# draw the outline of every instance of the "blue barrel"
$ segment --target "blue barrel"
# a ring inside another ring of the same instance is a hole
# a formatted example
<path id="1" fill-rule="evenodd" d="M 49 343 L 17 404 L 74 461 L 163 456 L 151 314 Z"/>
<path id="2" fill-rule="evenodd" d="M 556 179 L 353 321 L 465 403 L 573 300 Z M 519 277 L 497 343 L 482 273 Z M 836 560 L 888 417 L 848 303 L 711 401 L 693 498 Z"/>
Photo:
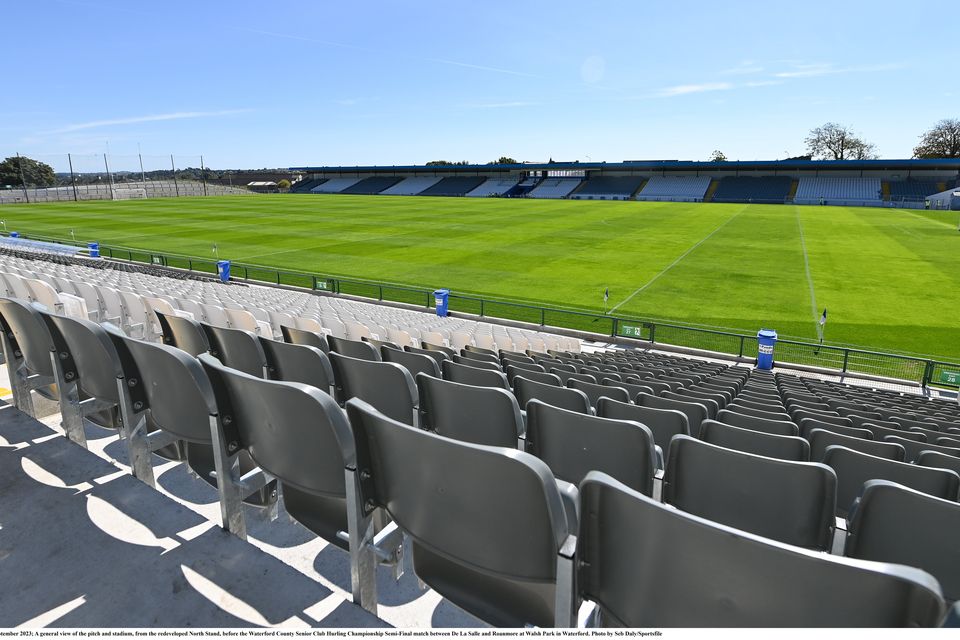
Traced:
<path id="1" fill-rule="evenodd" d="M 436 315 L 440 317 L 444 317 L 448 316 L 449 290 L 447 289 L 439 289 L 434 291 L 436 312 Z"/>
<path id="2" fill-rule="evenodd" d="M 98 242 L 88 242 L 87 245 L 90 258 L 100 258 L 100 251 Z"/>
<path id="3" fill-rule="evenodd" d="M 229 283 L 230 277 L 231 263 L 227 260 L 221 260 L 217 262 L 217 272 L 220 280 L 225 283 Z"/>
<path id="4" fill-rule="evenodd" d="M 770 370 L 773 366 L 774 360 L 774 349 L 777 339 L 777 333 L 775 330 L 761 329 L 757 335 L 758 346 L 757 365 L 758 369 Z"/>
<path id="5" fill-rule="evenodd" d="M 9 237 L 14 238 L 19 238 L 20 236 L 19 232 L 13 231 L 14 232 L 10 232 Z"/>

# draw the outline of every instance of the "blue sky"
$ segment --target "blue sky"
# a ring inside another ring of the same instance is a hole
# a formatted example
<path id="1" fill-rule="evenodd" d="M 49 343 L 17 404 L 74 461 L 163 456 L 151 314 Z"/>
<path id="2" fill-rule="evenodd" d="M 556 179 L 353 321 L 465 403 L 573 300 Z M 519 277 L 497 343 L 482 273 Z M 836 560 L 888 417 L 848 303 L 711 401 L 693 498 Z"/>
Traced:
<path id="1" fill-rule="evenodd" d="M 209 166 L 247 168 L 343 164 L 419 164 L 436 159 L 487 162 L 505 154 L 523 160 L 705 159 L 716 148 L 732 159 L 773 159 L 802 153 L 807 131 L 829 120 L 847 124 L 875 144 L 882 157 L 908 157 L 921 132 L 941 118 L 960 117 L 960 88 L 954 86 L 960 43 L 949 28 L 956 2 L 613 2 L 301 2 L 132 2 L 33 0 L 7 3 L 3 10 L 3 38 L 9 64 L 0 98 L 0 158 L 18 152 L 50 161 L 70 151 L 86 162 L 108 150 L 120 162 L 140 149 L 151 165 L 171 153 L 188 160 L 202 154 Z"/>

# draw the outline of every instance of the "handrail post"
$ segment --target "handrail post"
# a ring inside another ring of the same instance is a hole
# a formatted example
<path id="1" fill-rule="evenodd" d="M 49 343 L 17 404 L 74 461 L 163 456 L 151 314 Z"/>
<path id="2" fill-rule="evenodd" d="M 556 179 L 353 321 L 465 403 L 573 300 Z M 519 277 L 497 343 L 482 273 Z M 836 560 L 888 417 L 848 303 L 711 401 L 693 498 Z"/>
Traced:
<path id="1" fill-rule="evenodd" d="M 844 357 L 842 367 L 842 372 L 845 373 L 847 372 L 848 363 L 850 350 L 847 348 L 845 349 L 844 350 Z"/>
<path id="2" fill-rule="evenodd" d="M 480 317 L 484 317 L 484 299 L 480 298 L 480 311 L 479 313 Z"/>
<path id="3" fill-rule="evenodd" d="M 541 327 L 545 326 L 545 310 L 542 306 L 540 309 L 540 325 Z"/>
<path id="4" fill-rule="evenodd" d="M 611 337 L 617 337 L 619 334 L 619 319 L 615 317 L 612 318 L 611 333 Z"/>
<path id="5" fill-rule="evenodd" d="M 741 358 L 743 357 L 744 353 L 745 340 L 745 336 L 741 335 L 740 337 L 739 348 L 739 352 L 738 357 Z"/>
<path id="6" fill-rule="evenodd" d="M 922 388 L 926 389 L 932 379 L 933 370 L 934 366 L 931 360 L 926 361 L 923 375 L 921 383 L 922 384 Z"/>

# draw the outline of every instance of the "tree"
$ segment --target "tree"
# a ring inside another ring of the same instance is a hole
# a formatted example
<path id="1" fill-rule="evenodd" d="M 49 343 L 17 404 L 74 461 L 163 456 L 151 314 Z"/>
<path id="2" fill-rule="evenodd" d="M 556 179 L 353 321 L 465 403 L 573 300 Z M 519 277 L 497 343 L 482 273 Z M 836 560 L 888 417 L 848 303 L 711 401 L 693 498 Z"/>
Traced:
<path id="1" fill-rule="evenodd" d="M 454 162 L 443 160 L 434 160 L 426 163 L 425 166 L 453 166 L 470 165 L 469 161 L 464 160 L 462 161 Z"/>
<path id="2" fill-rule="evenodd" d="M 848 127 L 835 123 L 827 123 L 822 126 L 811 130 L 805 141 L 809 153 L 816 159 L 838 160 L 851 159 L 873 159 L 877 157 L 874 145 L 865 141 Z"/>
<path id="3" fill-rule="evenodd" d="M 281 179 L 277 184 L 278 189 L 283 190 L 287 190 L 291 187 L 291 182 L 287 179 Z"/>
<path id="4" fill-rule="evenodd" d="M 718 150 L 714 150 L 710 157 L 708 161 L 711 162 L 725 162 L 729 160 L 723 152 Z"/>
<path id="5" fill-rule="evenodd" d="M 50 186 L 56 184 L 56 174 L 51 166 L 24 156 L 16 157 L 8 157 L 0 163 L 0 186 L 12 185 L 21 186 L 25 182 L 27 186 Z"/>
<path id="6" fill-rule="evenodd" d="M 960 119 L 942 119 L 922 135 L 920 143 L 913 149 L 913 157 L 918 158 L 955 158 L 960 157 Z"/>
<path id="7" fill-rule="evenodd" d="M 500 158 L 490 163 L 491 164 L 519 164 L 517 160 L 512 157 L 502 156 Z"/>

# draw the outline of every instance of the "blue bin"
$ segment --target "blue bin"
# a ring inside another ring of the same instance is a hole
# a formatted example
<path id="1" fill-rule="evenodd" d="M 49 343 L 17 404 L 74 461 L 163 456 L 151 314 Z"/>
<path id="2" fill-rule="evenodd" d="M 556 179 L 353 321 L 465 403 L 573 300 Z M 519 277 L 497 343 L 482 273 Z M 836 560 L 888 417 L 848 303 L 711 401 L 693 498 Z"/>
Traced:
<path id="1" fill-rule="evenodd" d="M 448 315 L 449 289 L 439 289 L 434 291 L 436 312 L 436 315 L 440 317 L 447 317 Z"/>
<path id="2" fill-rule="evenodd" d="M 87 244 L 89 255 L 89 257 L 94 258 L 100 258 L 100 251 L 98 242 L 88 242 Z"/>
<path id="3" fill-rule="evenodd" d="M 761 329 L 757 335 L 758 346 L 757 365 L 757 369 L 771 370 L 774 362 L 774 349 L 777 339 L 777 333 L 775 330 Z"/>
<path id="4" fill-rule="evenodd" d="M 230 279 L 230 273 L 231 265 L 230 261 L 226 260 L 221 260 L 217 262 L 217 272 L 220 280 L 225 283 L 228 283 Z"/>
<path id="5" fill-rule="evenodd" d="M 20 236 L 19 232 L 13 231 L 14 232 L 10 232 L 9 237 L 14 238 L 19 238 Z"/>

